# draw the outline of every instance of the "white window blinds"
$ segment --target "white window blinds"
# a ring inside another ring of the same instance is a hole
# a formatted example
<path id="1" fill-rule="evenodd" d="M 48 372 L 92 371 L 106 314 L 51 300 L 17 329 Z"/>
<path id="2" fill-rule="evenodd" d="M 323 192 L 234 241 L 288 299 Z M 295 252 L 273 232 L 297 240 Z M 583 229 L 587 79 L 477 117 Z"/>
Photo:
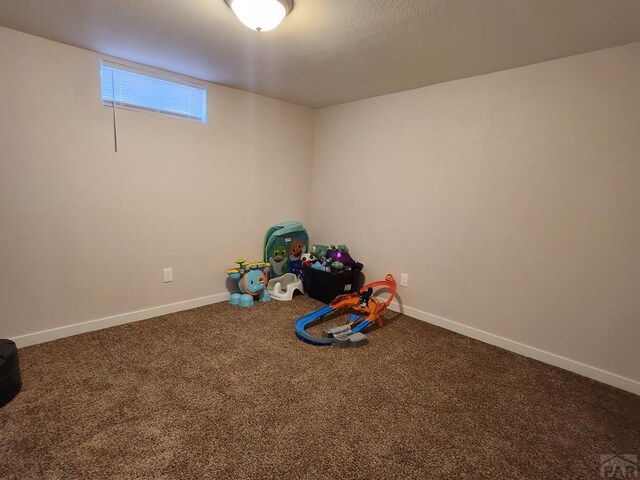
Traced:
<path id="1" fill-rule="evenodd" d="M 207 123 L 206 86 L 180 80 L 143 70 L 108 62 L 101 61 L 101 84 L 102 100 L 104 105 L 121 107 L 125 108 L 163 113 L 197 120 L 203 123 Z"/>

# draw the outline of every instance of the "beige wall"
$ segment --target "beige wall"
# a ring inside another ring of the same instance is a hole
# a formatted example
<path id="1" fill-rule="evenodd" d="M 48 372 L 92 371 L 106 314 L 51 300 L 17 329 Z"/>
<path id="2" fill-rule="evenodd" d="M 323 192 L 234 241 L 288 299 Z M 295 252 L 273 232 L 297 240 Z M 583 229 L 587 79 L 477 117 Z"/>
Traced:
<path id="1" fill-rule="evenodd" d="M 357 258 L 365 264 L 368 279 L 381 278 L 386 272 L 410 274 L 409 288 L 400 290 L 402 304 L 636 380 L 640 380 L 640 86 L 640 43 L 323 109 L 315 114 L 311 215 L 314 241 L 347 243 Z"/>
<path id="2" fill-rule="evenodd" d="M 319 110 L 313 111 L 217 85 L 208 85 L 209 123 L 204 126 L 192 121 L 126 111 L 119 113 L 120 153 L 113 153 L 111 109 L 100 106 L 98 54 L 0 28 L 0 337 L 11 337 L 108 316 L 225 292 L 225 270 L 236 256 L 259 257 L 262 236 L 267 225 L 287 218 L 307 221 L 314 242 L 345 242 L 365 265 L 370 280 L 388 273 L 410 273 L 410 288 L 399 290 L 402 304 L 640 381 L 640 253 L 640 43 Z M 163 285 L 161 269 L 173 266 L 175 282 Z M 290 192 L 286 199 L 269 193 L 285 188 Z"/>
<path id="3" fill-rule="evenodd" d="M 0 28 L 0 299 L 0 337 L 10 337 L 226 291 L 224 273 L 236 257 L 260 258 L 262 238 L 268 225 L 286 219 L 308 220 L 311 158 L 312 110 L 224 87 L 208 84 L 209 123 L 204 126 L 194 121 L 130 111 L 119 111 L 120 153 L 113 152 L 112 110 L 100 105 L 99 54 Z M 162 267 L 174 267 L 174 283 L 162 284 Z M 286 199 L 273 192 L 288 190 Z"/>

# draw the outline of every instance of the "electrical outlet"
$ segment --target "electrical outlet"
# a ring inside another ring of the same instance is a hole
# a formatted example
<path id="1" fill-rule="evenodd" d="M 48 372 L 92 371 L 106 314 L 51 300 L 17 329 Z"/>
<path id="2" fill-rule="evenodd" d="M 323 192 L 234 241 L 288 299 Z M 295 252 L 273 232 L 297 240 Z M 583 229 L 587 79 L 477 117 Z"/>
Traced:
<path id="1" fill-rule="evenodd" d="M 164 268 L 163 271 L 163 283 L 168 283 L 173 281 L 173 272 L 171 267 L 167 268 Z"/>
<path id="2" fill-rule="evenodd" d="M 408 274 L 406 273 L 401 273 L 400 280 L 400 286 L 404 287 L 408 287 Z"/>

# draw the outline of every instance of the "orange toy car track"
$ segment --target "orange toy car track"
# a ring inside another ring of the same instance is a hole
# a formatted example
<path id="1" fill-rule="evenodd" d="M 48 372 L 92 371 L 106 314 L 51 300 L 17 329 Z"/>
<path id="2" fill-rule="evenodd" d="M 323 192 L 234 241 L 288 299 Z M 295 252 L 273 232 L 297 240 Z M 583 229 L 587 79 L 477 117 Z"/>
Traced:
<path id="1" fill-rule="evenodd" d="M 336 297 L 330 304 L 316 311 L 301 317 L 294 324 L 296 335 L 303 341 L 316 345 L 337 345 L 341 341 L 341 348 L 348 343 L 347 339 L 350 335 L 355 344 L 357 337 L 359 342 L 366 337 L 361 332 L 367 328 L 375 322 L 382 327 L 382 319 L 381 314 L 392 302 L 396 293 L 396 282 L 389 273 L 383 281 L 378 281 L 365 285 L 356 293 L 346 294 Z M 350 311 L 348 323 L 342 327 L 334 327 L 325 338 L 314 337 L 306 331 L 306 327 L 323 320 L 325 316 L 338 312 L 342 315 L 346 310 Z M 388 288 L 391 293 L 388 299 L 382 303 L 372 295 L 375 287 Z M 334 336 L 331 332 L 337 328 L 343 336 Z"/>
<path id="2" fill-rule="evenodd" d="M 375 321 L 380 326 L 382 326 L 382 319 L 380 315 L 389 305 L 392 302 L 396 292 L 396 284 L 391 274 L 386 274 L 385 280 L 373 282 L 364 286 L 358 293 L 346 294 L 338 296 L 330 304 L 334 309 L 339 310 L 348 308 L 358 313 L 366 316 L 360 318 L 371 322 Z M 380 302 L 371 294 L 374 287 L 384 287 L 389 288 L 391 294 L 387 300 L 383 303 Z M 370 294 L 365 298 L 366 294 Z"/>

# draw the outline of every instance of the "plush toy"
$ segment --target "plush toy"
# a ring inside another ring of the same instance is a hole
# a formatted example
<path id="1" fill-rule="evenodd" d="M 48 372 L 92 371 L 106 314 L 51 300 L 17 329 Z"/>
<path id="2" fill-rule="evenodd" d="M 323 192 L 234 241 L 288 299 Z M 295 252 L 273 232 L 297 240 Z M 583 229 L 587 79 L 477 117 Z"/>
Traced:
<path id="1" fill-rule="evenodd" d="M 289 265 L 290 271 L 299 277 L 303 277 L 303 263 L 301 258 L 305 249 L 304 243 L 300 240 L 294 240 L 291 244 L 289 248 Z"/>
<path id="2" fill-rule="evenodd" d="M 331 264 L 331 269 L 338 271 L 344 270 L 345 269 L 345 265 L 342 262 L 338 261 L 333 261 Z"/>
<path id="3" fill-rule="evenodd" d="M 228 270 L 227 273 L 232 280 L 237 280 L 240 292 L 230 294 L 230 304 L 245 307 L 251 307 L 254 303 L 254 299 L 264 302 L 268 301 L 270 297 L 269 293 L 266 288 L 271 265 L 267 262 L 255 262 L 245 264 L 246 260 L 244 258 L 240 258 L 235 261 L 240 266 Z"/>
<path id="4" fill-rule="evenodd" d="M 340 245 L 336 248 L 333 244 L 326 254 L 335 262 L 339 262 L 346 266 L 354 266 L 357 262 L 351 257 L 349 253 L 349 249 L 344 245 Z"/>
<path id="5" fill-rule="evenodd" d="M 302 255 L 301 260 L 303 265 L 306 266 L 311 266 L 317 258 L 312 253 L 308 252 Z"/>
<path id="6" fill-rule="evenodd" d="M 305 263 L 305 259 L 303 255 L 303 265 L 310 266 L 315 269 L 325 271 L 339 271 L 355 269 L 362 269 L 363 265 L 352 258 L 346 245 L 330 246 L 315 244 L 312 248 L 312 254 L 316 261 L 314 263 L 313 259 L 307 260 L 310 263 Z"/>
<path id="7" fill-rule="evenodd" d="M 314 244 L 311 252 L 315 257 L 315 258 L 319 260 L 326 257 L 329 246 L 324 245 Z"/>
<path id="8" fill-rule="evenodd" d="M 288 260 L 288 253 L 287 249 L 282 246 L 278 245 L 272 251 L 269 258 L 269 262 L 273 270 L 275 276 L 281 276 L 285 271 L 287 266 Z"/>

